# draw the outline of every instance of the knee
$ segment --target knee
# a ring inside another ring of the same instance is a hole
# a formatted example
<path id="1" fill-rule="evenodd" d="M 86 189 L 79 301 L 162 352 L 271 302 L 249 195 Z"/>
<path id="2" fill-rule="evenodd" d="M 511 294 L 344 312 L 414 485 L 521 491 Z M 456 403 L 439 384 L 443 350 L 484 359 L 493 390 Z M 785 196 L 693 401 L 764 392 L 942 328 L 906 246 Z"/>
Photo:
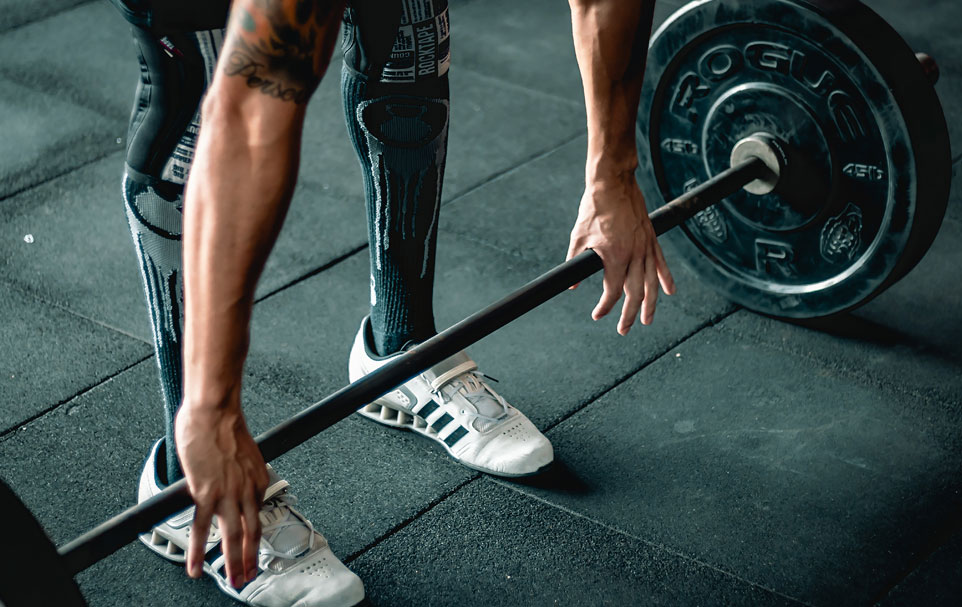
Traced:
<path id="1" fill-rule="evenodd" d="M 442 140 L 446 132 L 449 111 L 447 101 L 403 95 L 389 95 L 361 103 L 357 111 L 359 123 L 366 134 L 383 145 L 398 148 L 420 148 Z"/>

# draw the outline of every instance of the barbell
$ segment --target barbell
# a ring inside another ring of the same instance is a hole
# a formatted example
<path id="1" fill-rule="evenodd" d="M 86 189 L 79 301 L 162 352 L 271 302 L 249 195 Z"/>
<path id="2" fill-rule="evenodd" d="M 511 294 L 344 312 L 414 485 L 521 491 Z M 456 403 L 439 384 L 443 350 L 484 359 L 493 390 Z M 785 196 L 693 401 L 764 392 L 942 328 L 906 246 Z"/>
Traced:
<path id="1" fill-rule="evenodd" d="M 697 0 L 677 11 L 653 34 L 638 120 L 639 179 L 656 233 L 708 283 L 746 308 L 777 317 L 806 318 L 837 314 L 867 302 L 907 273 L 921 258 L 934 239 L 946 207 L 951 166 L 946 123 L 933 86 L 937 69 L 930 57 L 918 57 L 880 17 L 859 2 L 828 3 L 793 0 Z M 19 498 L 0 481 L 0 501 L 10 531 L 5 541 L 19 549 L 6 552 L 0 571 L 0 602 L 6 607 L 86 604 L 72 577 L 192 504 L 184 479 L 57 549 Z M 265 461 L 270 462 L 419 373 L 458 352 L 604 268 L 598 254 L 587 250 L 257 437 Z M 43 584 L 28 583 L 39 570 L 46 572 Z"/>

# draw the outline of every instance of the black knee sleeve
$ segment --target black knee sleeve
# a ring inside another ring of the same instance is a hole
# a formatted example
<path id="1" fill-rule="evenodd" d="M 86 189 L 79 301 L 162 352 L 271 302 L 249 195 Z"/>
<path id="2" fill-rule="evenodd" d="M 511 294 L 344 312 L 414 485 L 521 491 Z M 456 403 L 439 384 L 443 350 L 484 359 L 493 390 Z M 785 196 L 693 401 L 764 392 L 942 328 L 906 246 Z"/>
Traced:
<path id="1" fill-rule="evenodd" d="M 126 164 L 132 177 L 148 182 L 162 181 L 171 184 L 182 184 L 186 181 L 199 128 L 199 105 L 213 72 L 223 35 L 221 30 L 199 31 L 158 36 L 147 30 L 135 27 L 133 31 L 141 72 L 128 132 Z"/>
<path id="2" fill-rule="evenodd" d="M 133 36 L 140 67 L 140 77 L 128 130 L 126 163 L 130 177 L 146 183 L 164 182 L 181 186 L 186 180 L 199 127 L 199 105 L 207 86 L 212 78 L 229 9 L 229 0 L 209 0 L 199 3 L 186 0 L 110 0 L 133 26 Z"/>

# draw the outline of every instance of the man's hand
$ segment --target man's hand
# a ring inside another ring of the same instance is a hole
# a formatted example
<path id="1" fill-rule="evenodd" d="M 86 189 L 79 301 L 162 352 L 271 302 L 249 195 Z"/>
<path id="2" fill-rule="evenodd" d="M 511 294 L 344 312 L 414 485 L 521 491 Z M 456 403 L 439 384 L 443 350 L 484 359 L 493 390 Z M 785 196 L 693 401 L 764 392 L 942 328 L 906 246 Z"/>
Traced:
<path id="1" fill-rule="evenodd" d="M 593 249 L 604 262 L 604 293 L 591 314 L 596 320 L 610 312 L 624 291 L 626 297 L 618 327 L 619 334 L 627 334 L 640 310 L 642 324 L 651 324 L 658 294 L 658 282 L 666 294 L 674 293 L 674 284 L 646 211 L 643 197 L 633 176 L 638 165 L 635 141 L 635 127 L 649 36 L 653 17 L 654 0 L 627 2 L 620 0 L 570 0 L 573 39 L 585 95 L 588 133 L 586 164 L 586 189 L 581 202 L 578 218 L 571 234 L 568 255 L 569 259 L 587 248 Z"/>
<path id="2" fill-rule="evenodd" d="M 580 205 L 578 217 L 571 234 L 567 258 L 571 258 L 588 248 L 593 249 L 601 258 L 604 264 L 604 288 L 602 296 L 592 312 L 592 318 L 598 320 L 610 312 L 624 292 L 625 298 L 617 331 L 625 336 L 641 312 L 640 321 L 647 326 L 652 322 L 660 287 L 669 296 L 675 292 L 674 282 L 647 214 L 644 199 L 631 172 L 617 177 L 589 180 Z"/>
<path id="3" fill-rule="evenodd" d="M 261 533 L 259 513 L 268 481 L 266 466 L 257 445 L 248 431 L 239 406 L 220 409 L 193 407 L 185 402 L 176 419 L 175 434 L 178 455 L 196 506 L 187 561 L 187 574 L 196 579 L 202 575 L 207 540 L 213 516 L 217 516 L 229 582 L 238 589 L 256 576 L 258 571 L 258 550 Z"/>
<path id="4" fill-rule="evenodd" d="M 241 411 L 240 394 L 256 285 L 283 222 L 296 181 L 306 104 L 326 70 L 338 35 L 344 0 L 234 0 L 220 60 L 202 107 L 203 120 L 184 200 L 184 400 L 174 428 L 177 450 L 196 508 L 187 562 L 188 572 L 193 578 L 201 575 L 206 541 L 212 517 L 217 514 L 229 582 L 238 587 L 257 573 L 257 555 L 260 537 L 260 508 L 268 480 L 264 461 L 245 424 Z"/>

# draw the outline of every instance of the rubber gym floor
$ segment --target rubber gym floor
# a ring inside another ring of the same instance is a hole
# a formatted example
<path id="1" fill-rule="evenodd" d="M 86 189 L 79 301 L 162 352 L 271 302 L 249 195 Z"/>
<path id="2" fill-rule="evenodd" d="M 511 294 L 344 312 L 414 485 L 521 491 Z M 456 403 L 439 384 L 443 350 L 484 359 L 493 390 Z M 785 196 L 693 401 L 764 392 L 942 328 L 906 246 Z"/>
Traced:
<path id="1" fill-rule="evenodd" d="M 679 294 L 660 301 L 655 324 L 617 337 L 613 318 L 594 323 L 587 317 L 601 285 L 596 277 L 469 348 L 486 373 L 499 379 L 498 389 L 552 438 L 560 465 L 542 478 L 515 483 L 472 472 L 410 433 L 388 431 L 354 415 L 275 462 L 307 514 L 346 563 L 363 578 L 372 605 L 949 605 L 962 599 L 962 319 L 962 191 L 957 177 L 942 230 L 919 267 L 879 298 L 818 331 L 756 315 L 712 293 L 668 253 Z M 56 544 L 63 543 L 133 503 L 142 459 L 162 430 L 162 411 L 141 284 L 119 195 L 126 124 L 138 72 L 125 21 L 104 1 L 0 0 L 0 473 L 34 512 Z M 583 184 L 584 108 L 564 1 L 453 0 L 452 124 L 439 245 L 436 304 L 439 327 L 448 326 L 561 261 Z M 259 433 L 345 384 L 348 349 L 368 301 L 366 232 L 358 168 L 343 127 L 335 69 L 324 81 L 309 109 L 300 181 L 286 226 L 259 287 L 245 395 L 249 424 Z M 210 579 L 195 581 L 134 543 L 76 577 L 91 606 L 232 605 Z M 952 0 L 866 0 L 916 48 L 933 54 L 942 69 L 937 89 L 947 117 L 958 175 L 962 130 L 962 5 Z M 657 3 L 659 23 L 682 3 L 670 0 Z M 30 547 L 3 546 L 8 553 L 25 555 Z"/>

